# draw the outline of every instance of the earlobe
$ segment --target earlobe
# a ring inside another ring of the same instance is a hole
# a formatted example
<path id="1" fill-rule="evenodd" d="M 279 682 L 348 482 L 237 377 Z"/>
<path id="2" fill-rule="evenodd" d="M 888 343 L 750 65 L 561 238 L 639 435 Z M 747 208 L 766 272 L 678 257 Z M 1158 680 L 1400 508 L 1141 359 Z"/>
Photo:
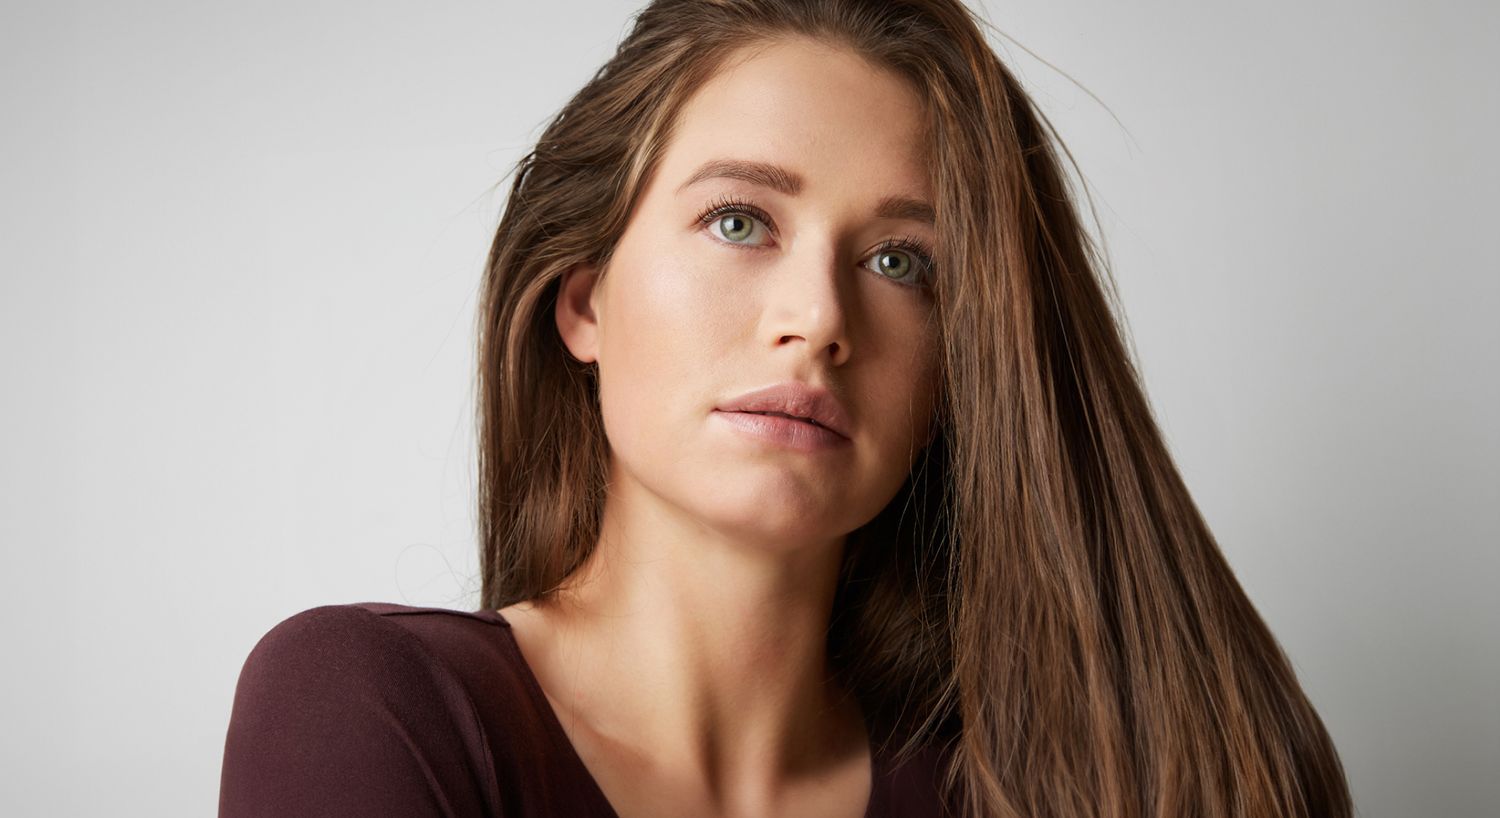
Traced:
<path id="1" fill-rule="evenodd" d="M 598 359 L 598 319 L 593 304 L 594 287 L 598 279 L 598 272 L 595 265 L 579 263 L 565 271 L 560 279 L 554 313 L 555 320 L 559 334 L 572 356 L 581 362 L 594 364 Z"/>

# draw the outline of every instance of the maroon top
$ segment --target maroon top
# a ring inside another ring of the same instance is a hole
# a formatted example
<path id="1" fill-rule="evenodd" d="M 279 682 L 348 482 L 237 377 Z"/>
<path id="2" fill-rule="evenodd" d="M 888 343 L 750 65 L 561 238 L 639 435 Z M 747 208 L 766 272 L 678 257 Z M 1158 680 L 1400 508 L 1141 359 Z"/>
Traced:
<path id="1" fill-rule="evenodd" d="M 315 607 L 289 617 L 268 631 L 250 652 L 239 677 L 225 743 L 219 809 L 221 818 L 248 816 L 384 816 L 468 818 L 619 818 L 570 742 L 501 614 L 486 610 L 471 612 L 376 602 Z M 874 782 L 865 818 L 923 818 L 941 815 L 935 751 L 927 750 L 896 769 L 881 755 L 871 757 Z"/>

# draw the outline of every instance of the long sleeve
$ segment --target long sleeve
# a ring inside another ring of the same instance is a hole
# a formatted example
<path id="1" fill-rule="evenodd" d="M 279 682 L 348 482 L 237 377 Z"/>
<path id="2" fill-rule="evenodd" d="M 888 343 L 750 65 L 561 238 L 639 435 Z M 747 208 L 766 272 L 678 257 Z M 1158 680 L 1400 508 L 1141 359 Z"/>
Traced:
<path id="1" fill-rule="evenodd" d="M 253 648 L 240 673 L 226 737 L 220 792 L 219 818 L 258 816 L 403 816 L 407 818 L 476 818 L 500 815 L 500 808 L 485 794 L 494 792 L 495 770 L 473 703 L 453 672 L 407 631 L 365 610 L 348 606 L 326 606 L 303 611 L 277 624 Z"/>

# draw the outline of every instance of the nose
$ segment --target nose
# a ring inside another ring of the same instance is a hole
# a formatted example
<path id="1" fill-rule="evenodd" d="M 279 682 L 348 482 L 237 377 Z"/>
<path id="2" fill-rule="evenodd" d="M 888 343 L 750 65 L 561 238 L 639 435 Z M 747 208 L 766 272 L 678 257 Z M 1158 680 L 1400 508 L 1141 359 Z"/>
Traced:
<path id="1" fill-rule="evenodd" d="M 845 299 L 851 283 L 837 247 L 828 244 L 810 248 L 804 253 L 789 254 L 769 282 L 774 291 L 767 295 L 768 334 L 774 347 L 802 343 L 809 358 L 826 357 L 827 366 L 841 366 L 852 352 L 848 330 L 848 306 Z"/>

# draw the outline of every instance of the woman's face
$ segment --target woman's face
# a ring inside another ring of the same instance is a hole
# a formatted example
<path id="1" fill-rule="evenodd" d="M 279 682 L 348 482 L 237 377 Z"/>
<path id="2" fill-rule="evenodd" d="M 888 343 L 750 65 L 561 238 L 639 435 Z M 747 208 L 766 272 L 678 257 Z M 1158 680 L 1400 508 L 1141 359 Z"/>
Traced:
<path id="1" fill-rule="evenodd" d="M 556 316 L 564 341 L 579 360 L 597 362 L 603 422 L 612 453 L 612 479 L 632 484 L 725 536 L 779 545 L 842 536 L 868 521 L 895 496 L 928 438 L 937 386 L 937 326 L 927 266 L 935 238 L 918 96 L 903 80 L 851 54 L 800 39 L 779 42 L 723 70 L 691 97 L 601 279 L 596 268 L 577 266 L 565 278 Z M 746 425 L 775 420 L 716 411 L 741 394 L 789 381 L 827 390 L 844 407 L 847 439 L 809 450 L 758 435 Z M 770 164 L 801 181 L 798 190 L 741 174 L 705 175 L 700 169 L 715 161 Z M 928 207 L 891 208 L 882 201 L 904 198 Z"/>

